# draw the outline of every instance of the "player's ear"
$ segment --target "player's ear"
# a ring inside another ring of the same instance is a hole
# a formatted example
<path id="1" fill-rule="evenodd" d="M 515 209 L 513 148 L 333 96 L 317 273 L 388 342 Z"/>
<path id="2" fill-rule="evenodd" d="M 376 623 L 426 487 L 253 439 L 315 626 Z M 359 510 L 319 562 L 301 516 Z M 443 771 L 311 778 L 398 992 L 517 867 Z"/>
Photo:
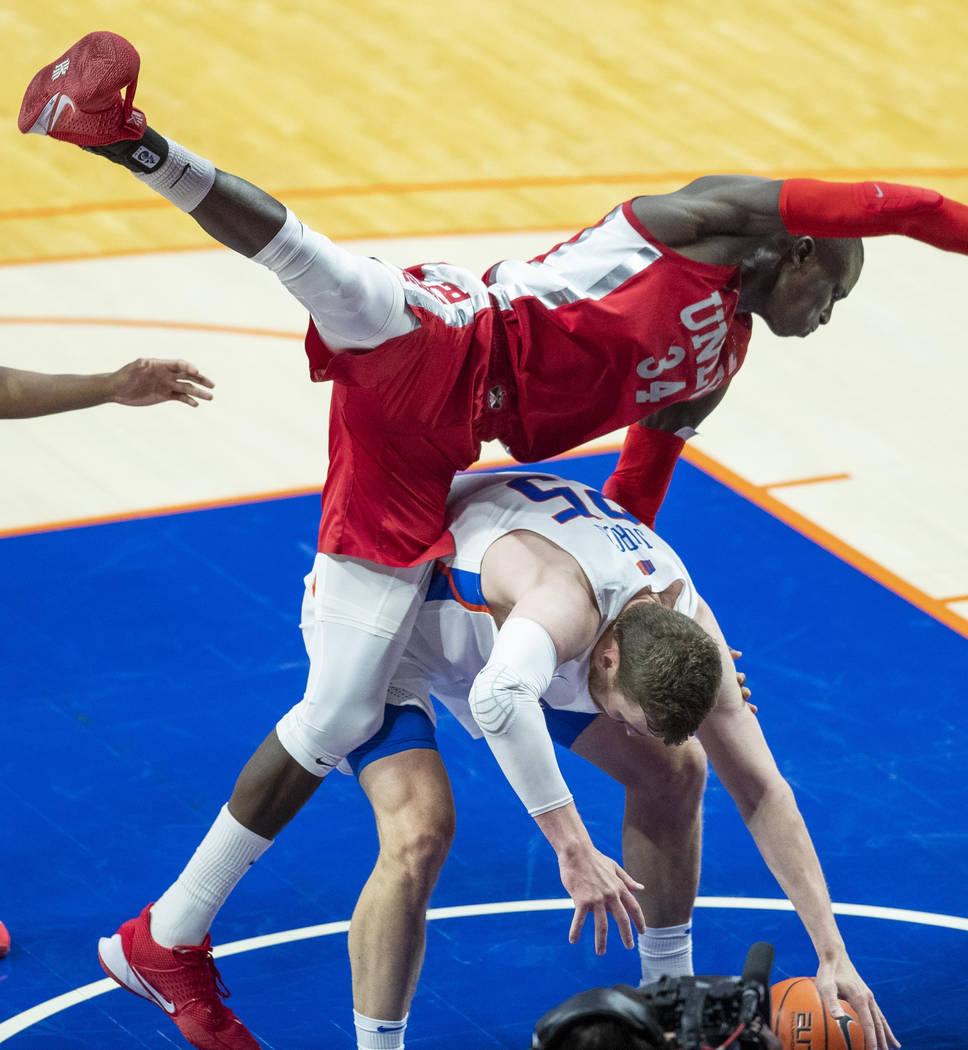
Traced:
<path id="1" fill-rule="evenodd" d="M 793 248 L 793 261 L 795 266 L 799 266 L 809 258 L 816 253 L 816 243 L 813 237 L 805 235 L 796 238 Z"/>
<path id="2" fill-rule="evenodd" d="M 599 671 L 605 674 L 613 674 L 617 671 L 620 661 L 620 653 L 618 644 L 613 635 L 593 653 L 593 658 Z"/>

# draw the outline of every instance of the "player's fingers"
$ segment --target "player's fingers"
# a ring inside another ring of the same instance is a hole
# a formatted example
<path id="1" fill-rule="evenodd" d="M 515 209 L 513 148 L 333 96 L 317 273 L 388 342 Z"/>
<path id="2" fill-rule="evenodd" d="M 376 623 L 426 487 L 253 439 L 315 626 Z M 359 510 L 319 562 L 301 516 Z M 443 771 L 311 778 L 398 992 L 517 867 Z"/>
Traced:
<path id="1" fill-rule="evenodd" d="M 873 1046 L 880 1050 L 889 1050 L 900 1045 L 893 1033 L 886 1019 L 875 1001 L 871 1008 L 873 1026 L 876 1033 L 876 1043 L 872 1044 L 868 1042 L 868 1046 Z"/>
<path id="2" fill-rule="evenodd" d="M 192 380 L 208 388 L 214 388 L 215 382 L 195 369 L 187 374 Z"/>
<path id="3" fill-rule="evenodd" d="M 166 363 L 170 371 L 178 374 L 180 378 L 186 378 L 191 379 L 209 388 L 213 388 L 215 384 L 212 380 L 202 374 L 196 366 L 191 363 L 184 360 L 179 360 L 175 361 L 170 361 Z"/>
<path id="4" fill-rule="evenodd" d="M 627 949 L 633 948 L 635 943 L 631 924 L 628 912 L 623 904 L 618 904 L 611 911 L 619 932 L 622 943 Z"/>
<path id="5" fill-rule="evenodd" d="M 597 955 L 604 955 L 606 950 L 608 930 L 608 913 L 604 905 L 600 903 L 594 907 L 595 941 L 595 951 Z"/>
<path id="6" fill-rule="evenodd" d="M 887 1050 L 886 1044 L 879 1038 L 873 1016 L 870 1011 L 865 1011 L 857 1010 L 858 1018 L 863 1029 L 866 1041 L 866 1045 L 874 1050 Z"/>
<path id="7" fill-rule="evenodd" d="M 878 1037 L 874 1017 L 875 1006 L 871 992 L 864 995 L 851 996 L 850 1001 L 857 1015 L 857 1019 L 863 1029 L 867 1046 L 875 1050 L 887 1050 Z M 827 1009 L 831 1017 L 838 1021 L 848 1016 L 840 1003 L 837 991 L 824 990 L 824 997 Z"/>
<path id="8" fill-rule="evenodd" d="M 570 944 L 576 944 L 579 939 L 581 930 L 588 912 L 588 907 L 584 905 L 580 906 L 576 906 L 571 925 L 568 939 Z"/>
<path id="9" fill-rule="evenodd" d="M 173 392 L 170 396 L 170 400 L 174 400 L 179 401 L 192 407 L 198 407 L 198 402 L 187 393 Z"/>
<path id="10" fill-rule="evenodd" d="M 893 1032 L 885 1016 L 877 1009 L 888 1040 L 884 1045 L 889 1050 L 890 1046 L 897 1050 L 902 1045 Z"/>
<path id="11" fill-rule="evenodd" d="M 836 983 L 831 980 L 821 980 L 819 974 L 816 983 L 818 992 L 823 1001 L 830 1016 L 837 1020 L 846 1014 L 839 1000 L 839 990 Z M 847 997 L 858 1014 L 859 1021 L 865 1011 L 869 1015 L 870 1011 L 858 997 L 848 996 Z"/>
<path id="12" fill-rule="evenodd" d="M 640 905 L 636 899 L 628 890 L 623 891 L 621 902 L 623 909 L 623 913 L 631 924 L 641 933 L 645 931 L 645 920 Z M 623 936 L 623 942 L 628 947 L 632 947 L 631 939 L 632 935 L 630 928 L 629 933 L 630 941 L 626 942 Z"/>
<path id="13" fill-rule="evenodd" d="M 189 393 L 194 396 L 206 400 L 212 400 L 214 395 L 207 390 L 188 382 L 182 382 L 176 383 L 176 388 L 185 393 Z"/>
<path id="14" fill-rule="evenodd" d="M 734 660 L 741 658 L 743 654 L 742 651 L 737 650 L 731 647 L 730 647 L 729 651 L 731 656 Z"/>
<path id="15" fill-rule="evenodd" d="M 628 888 L 635 891 L 640 891 L 644 889 L 644 885 L 633 878 L 619 865 L 615 863 L 615 872 Z"/>

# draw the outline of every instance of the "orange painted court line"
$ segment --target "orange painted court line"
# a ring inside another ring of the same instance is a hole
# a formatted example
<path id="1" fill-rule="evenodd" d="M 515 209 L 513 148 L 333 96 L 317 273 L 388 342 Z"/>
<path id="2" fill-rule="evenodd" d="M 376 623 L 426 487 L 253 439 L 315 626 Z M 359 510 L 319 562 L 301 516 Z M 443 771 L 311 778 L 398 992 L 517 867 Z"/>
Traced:
<path id="1" fill-rule="evenodd" d="M 968 620 L 947 607 L 949 603 L 965 600 L 968 596 L 944 599 L 935 599 L 773 497 L 761 486 L 754 485 L 697 449 L 687 446 L 681 455 L 690 463 L 850 565 L 964 637 L 968 638 Z M 0 539 L 131 520 L 317 494 L 322 486 L 309 488 L 243 495 L 212 501 L 163 507 L 99 517 L 55 522 L 0 531 Z M 556 459 L 564 460 L 602 453 L 617 453 L 621 447 L 619 443 L 575 450 Z M 506 456 L 478 461 L 472 470 L 502 466 L 527 467 Z"/>
<path id="2" fill-rule="evenodd" d="M 7 267 L 64 263 L 101 259 L 124 258 L 135 256 L 172 254 L 177 253 L 198 253 L 229 250 L 213 240 L 203 244 L 163 246 L 146 248 L 95 250 L 87 252 L 20 258 L 0 259 L 0 267 Z M 449 237 L 469 237 L 508 234 L 562 232 L 562 224 L 543 226 L 484 227 L 450 228 L 429 232 L 424 228 L 419 230 L 390 232 L 380 230 L 357 232 L 337 237 L 339 243 L 358 241 L 387 241 Z M 200 238 L 205 236 L 199 231 Z"/>
<path id="3" fill-rule="evenodd" d="M 948 608 L 946 602 L 932 597 L 770 495 L 763 487 L 752 484 L 699 450 L 687 446 L 683 453 L 684 458 L 707 474 L 749 500 L 820 546 L 968 639 L 968 620 Z"/>
<path id="4" fill-rule="evenodd" d="M 0 325 L 46 325 L 156 328 L 228 334 L 247 335 L 278 338 L 304 339 L 303 332 L 192 322 L 167 321 L 143 319 L 64 317 L 0 317 Z"/>
<path id="5" fill-rule="evenodd" d="M 100 516 L 67 520 L 0 530 L 0 539 L 19 537 L 69 529 L 109 524 L 220 508 L 274 500 L 320 494 L 322 479 L 320 485 L 312 487 L 242 495 L 203 502 L 180 504 Z"/>
<path id="6" fill-rule="evenodd" d="M 958 601 L 968 600 L 968 595 L 960 598 L 935 599 L 770 495 L 766 487 L 753 484 L 688 444 L 681 456 L 696 467 L 780 520 L 837 557 L 968 639 L 968 620 L 946 606 Z M 621 450 L 621 444 L 612 444 L 577 450 L 557 458 L 565 459 Z M 480 467 L 523 466 L 511 459 L 498 457 L 475 465 Z M 832 475 L 830 479 L 839 479 L 842 475 Z"/>
<path id="7" fill-rule="evenodd" d="M 13 221 L 23 219 L 37 219 L 98 212 L 131 211 L 160 209 L 169 206 L 164 198 L 151 196 L 143 200 L 128 199 L 109 201 L 102 200 L 61 205 L 52 205 L 0 210 L 0 221 Z"/>
<path id="8" fill-rule="evenodd" d="M 511 191 L 522 189 L 604 185 L 640 182 L 644 184 L 673 181 L 686 183 L 708 173 L 692 171 L 666 171 L 557 175 L 538 175 L 480 179 L 412 181 L 271 190 L 272 195 L 282 198 L 344 198 L 365 196 L 491 190 Z M 41 218 L 109 211 L 152 210 L 169 206 L 162 198 L 103 200 L 0 210 L 0 221 Z M 790 176 L 849 180 L 873 177 L 896 179 L 919 178 L 968 178 L 968 168 L 925 167 L 920 168 L 836 169 L 799 170 L 795 172 L 763 171 L 753 173 L 781 179 Z"/>
<path id="9" fill-rule="evenodd" d="M 850 474 L 845 473 L 834 474 L 787 480 L 765 484 L 759 487 L 765 490 L 770 490 L 775 488 L 790 487 L 840 480 L 846 480 L 850 478 Z"/>
<path id="10" fill-rule="evenodd" d="M 0 259 L 0 267 L 12 266 L 66 263 L 99 259 L 124 258 L 135 256 L 213 251 L 226 251 L 230 250 L 215 242 L 210 242 L 206 245 L 177 245 L 165 247 L 136 248 L 121 250 L 113 249 L 109 250 L 99 249 L 86 252 L 56 254 L 18 259 Z"/>
<path id="11" fill-rule="evenodd" d="M 938 600 L 947 605 L 962 602 L 968 602 L 968 594 L 957 596 L 944 598 Z"/>

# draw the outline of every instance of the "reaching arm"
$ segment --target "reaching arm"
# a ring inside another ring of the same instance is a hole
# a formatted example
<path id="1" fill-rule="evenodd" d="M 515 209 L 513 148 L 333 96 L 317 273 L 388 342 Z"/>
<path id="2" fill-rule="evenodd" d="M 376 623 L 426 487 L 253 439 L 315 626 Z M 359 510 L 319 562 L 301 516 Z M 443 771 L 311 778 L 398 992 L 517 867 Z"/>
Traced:
<path id="1" fill-rule="evenodd" d="M 10 368 L 0 367 L 0 418 L 27 418 L 92 407 L 109 402 L 135 406 L 147 406 L 169 400 L 178 400 L 195 407 L 198 403 L 197 398 L 209 400 L 213 397 L 208 391 L 214 384 L 188 362 L 139 359 L 112 373 L 84 375 L 53 375 Z"/>
<path id="2" fill-rule="evenodd" d="M 618 464 L 603 486 L 604 494 L 635 515 L 650 528 L 654 528 L 657 513 L 665 497 L 678 459 L 688 437 L 721 401 L 728 387 L 727 382 L 711 393 L 692 401 L 678 402 L 661 409 L 628 428 Z"/>
<path id="3" fill-rule="evenodd" d="M 509 618 L 501 629 L 489 661 L 471 686 L 470 708 L 504 774 L 555 851 L 558 860 L 561 881 L 576 906 L 568 941 L 576 943 L 587 915 L 593 914 L 596 954 L 605 953 L 609 912 L 614 916 L 624 946 L 633 948 L 632 922 L 642 932 L 645 918 L 631 891 L 643 888 L 614 861 L 595 849 L 560 772 L 539 699 L 550 682 L 557 663 L 554 643 L 546 630 L 533 620 L 517 616 Z"/>
<path id="4" fill-rule="evenodd" d="M 555 645 L 551 637 L 541 624 L 525 617 L 508 618 L 500 631 L 488 661 L 473 683 L 469 697 L 471 712 L 508 781 L 531 815 L 537 819 L 543 814 L 570 804 L 572 796 L 560 772 L 540 704 L 541 697 L 549 685 L 557 664 Z"/>
<path id="5" fill-rule="evenodd" d="M 932 190 L 882 181 L 847 183 L 808 179 L 773 180 L 749 176 L 718 175 L 700 178 L 672 194 L 636 198 L 632 205 L 641 222 L 670 247 L 677 248 L 712 238 L 756 238 L 784 233 L 825 238 L 854 238 L 898 234 L 921 240 L 944 250 L 968 254 L 968 208 Z"/>
<path id="6" fill-rule="evenodd" d="M 855 1007 L 871 1048 L 898 1045 L 872 994 L 852 965 L 837 926 L 821 866 L 790 786 L 779 771 L 757 721 L 741 697 L 726 643 L 708 607 L 701 600 L 695 620 L 718 642 L 724 667 L 720 697 L 697 734 L 716 772 L 734 800 L 767 865 L 796 910 L 816 950 L 819 961 L 817 985 L 833 1016 L 842 1016 L 837 996 L 842 996 Z"/>
<path id="7" fill-rule="evenodd" d="M 788 233 L 830 238 L 852 238 L 893 234 L 899 234 L 923 241 L 944 250 L 968 255 L 968 207 L 944 197 L 937 191 L 885 182 L 837 183 L 806 179 L 790 179 L 783 183 L 779 201 L 779 212 Z"/>
<path id="8" fill-rule="evenodd" d="M 568 939 L 575 944 L 587 914 L 594 916 L 596 952 L 605 952 L 609 912 L 613 915 L 625 947 L 633 947 L 632 924 L 644 930 L 644 916 L 631 891 L 643 888 L 616 863 L 595 849 L 559 769 L 540 703 L 559 662 L 570 661 L 592 643 L 601 618 L 577 563 L 553 544 L 531 533 L 510 533 L 493 543 L 482 565 L 482 587 L 492 609 L 509 610 L 487 663 L 473 683 L 469 699 L 470 709 L 505 776 L 557 854 L 561 879 L 576 907 Z"/>

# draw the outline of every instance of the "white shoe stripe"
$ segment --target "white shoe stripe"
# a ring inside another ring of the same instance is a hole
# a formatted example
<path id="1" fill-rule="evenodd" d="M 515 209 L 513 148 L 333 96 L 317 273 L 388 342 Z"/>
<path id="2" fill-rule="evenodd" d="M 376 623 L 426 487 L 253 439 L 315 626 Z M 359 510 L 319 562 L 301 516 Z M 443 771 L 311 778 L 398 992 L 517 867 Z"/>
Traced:
<path id="1" fill-rule="evenodd" d="M 173 1014 L 176 1008 L 174 1003 L 166 999 L 149 984 L 130 964 L 124 954 L 120 934 L 116 934 L 109 938 L 99 938 L 98 953 L 101 962 L 117 983 L 138 995 L 157 1004 L 169 1014 Z"/>
<path id="2" fill-rule="evenodd" d="M 59 94 L 52 96 L 52 97 L 45 106 L 31 128 L 27 133 L 47 134 L 51 121 L 51 117 L 55 104 L 60 96 Z"/>

